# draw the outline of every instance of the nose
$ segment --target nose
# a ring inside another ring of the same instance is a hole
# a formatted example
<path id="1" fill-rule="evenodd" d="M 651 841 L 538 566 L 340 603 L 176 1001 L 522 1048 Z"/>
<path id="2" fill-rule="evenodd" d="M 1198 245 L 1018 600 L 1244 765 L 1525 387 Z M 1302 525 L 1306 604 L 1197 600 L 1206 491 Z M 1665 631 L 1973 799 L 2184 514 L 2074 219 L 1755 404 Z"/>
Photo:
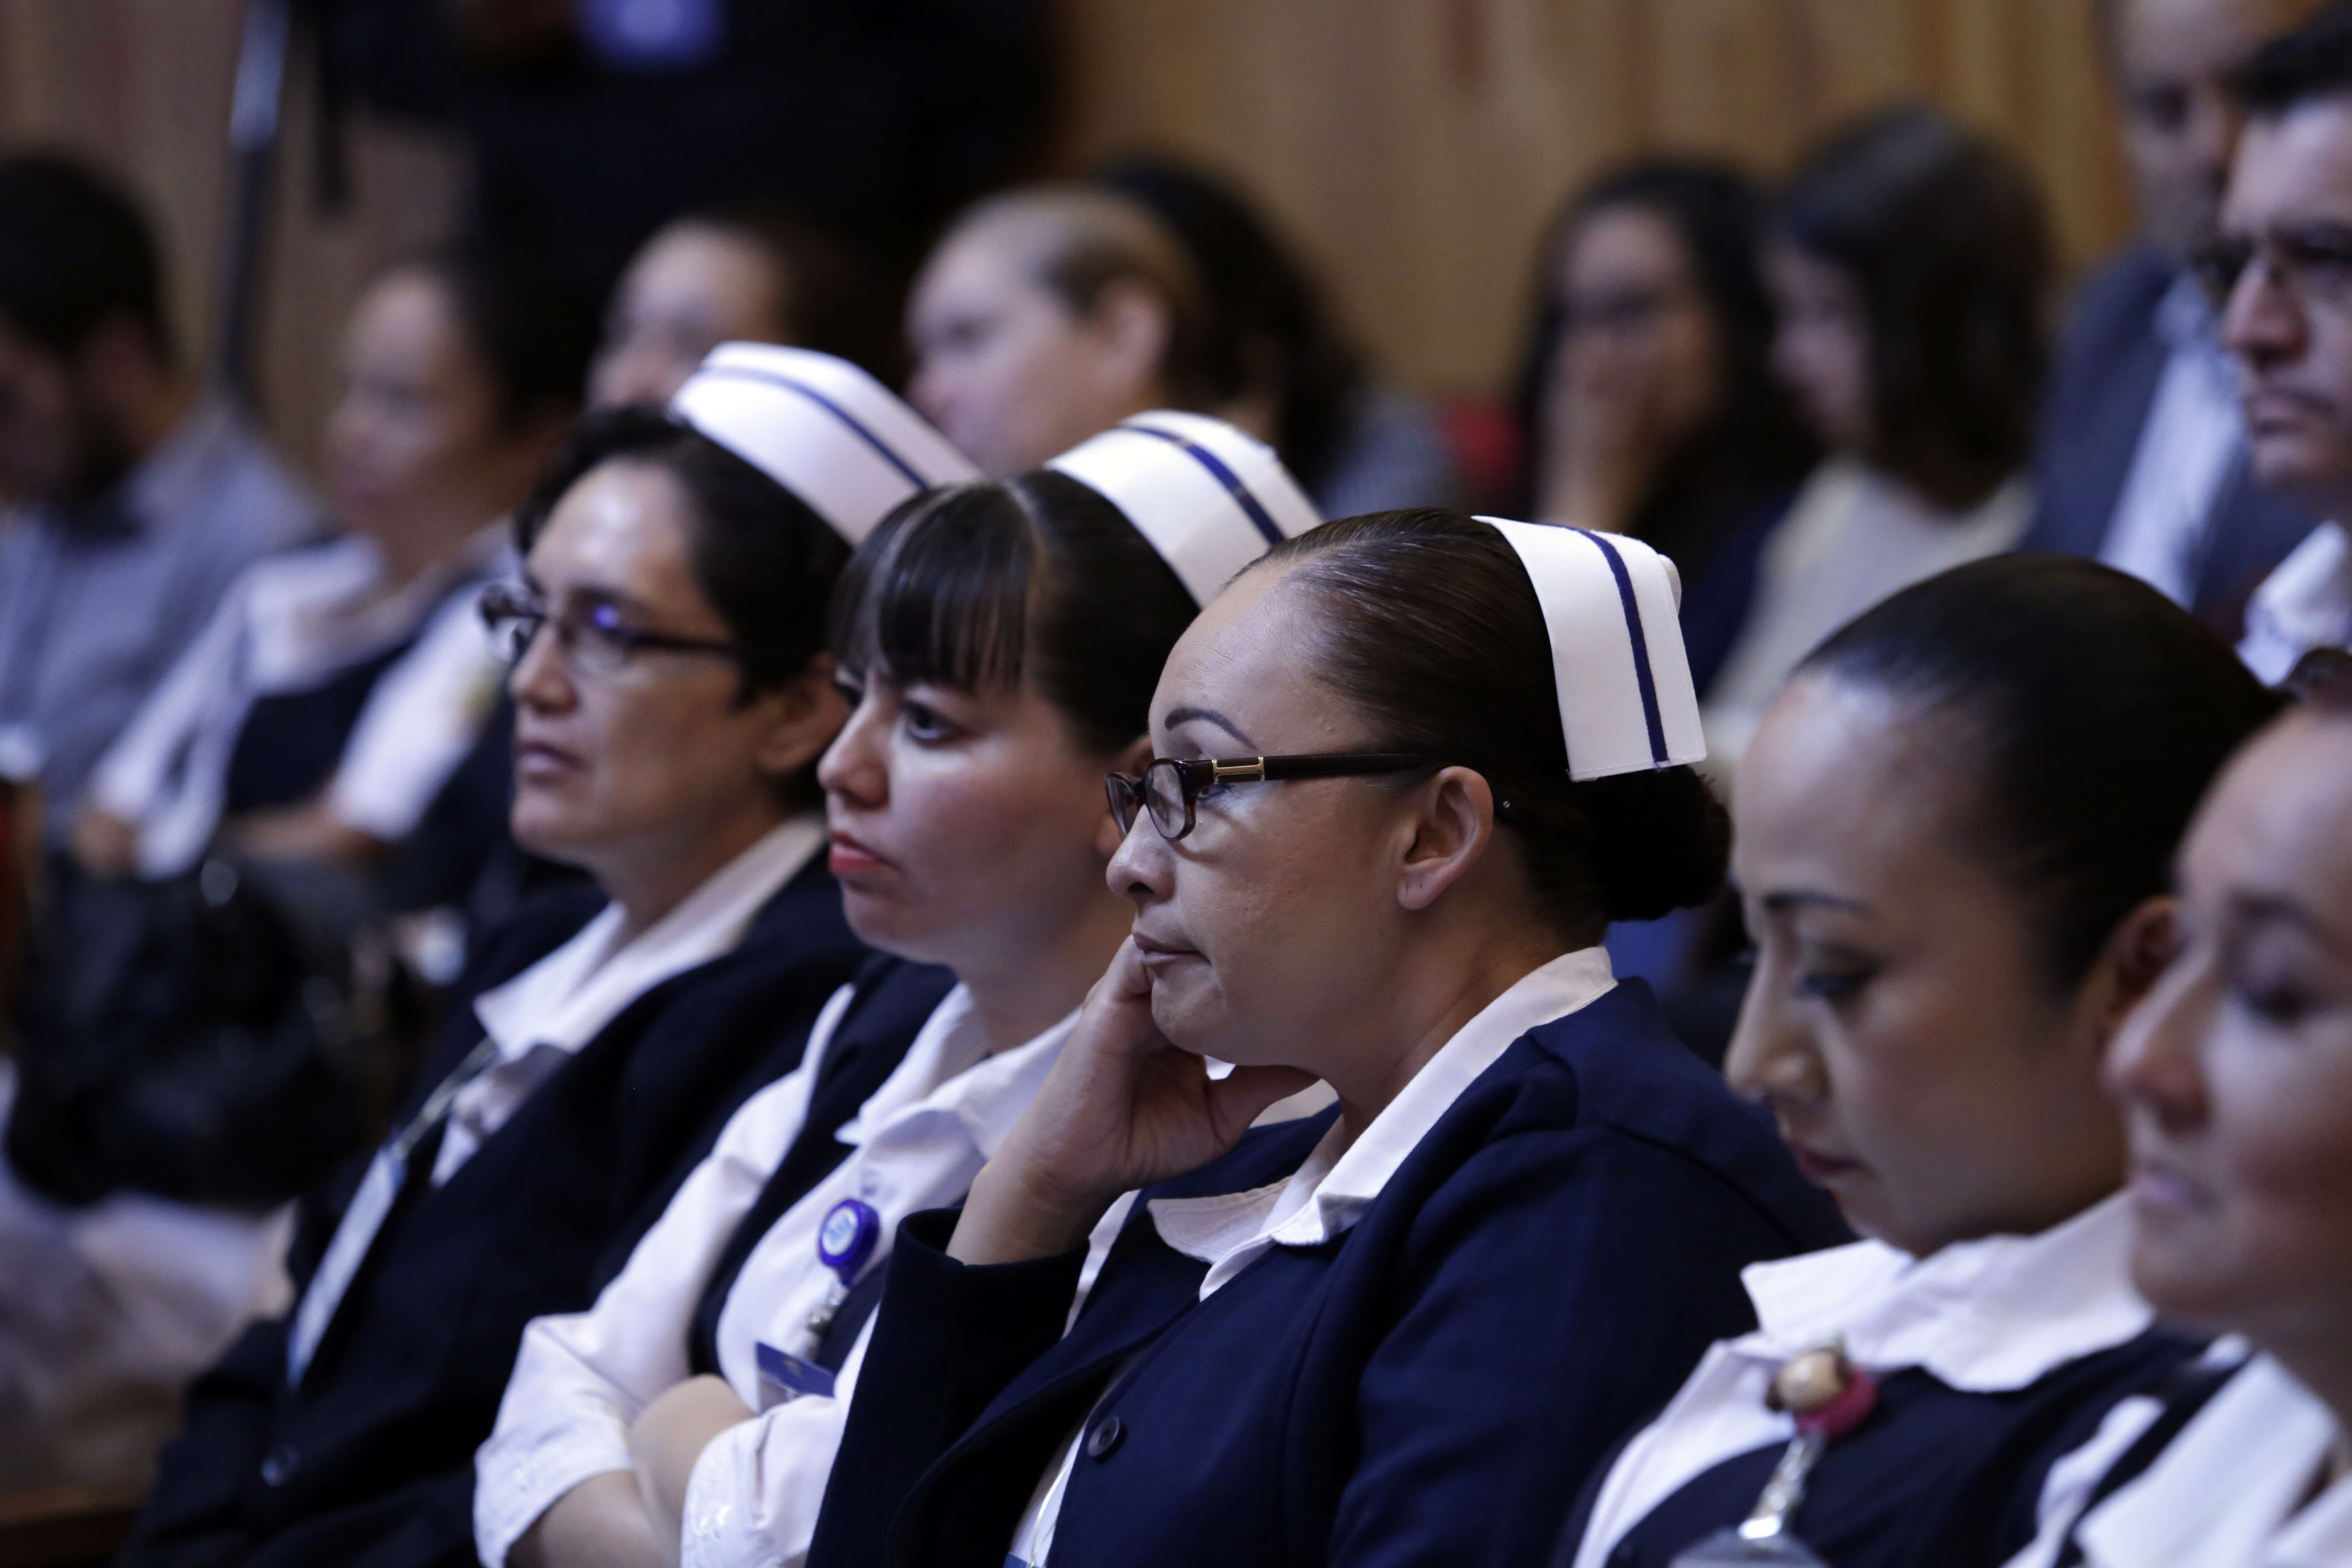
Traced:
<path id="1" fill-rule="evenodd" d="M 1107 866 L 1106 882 L 1110 890 L 1140 907 L 1169 896 L 1172 889 L 1173 848 L 1150 822 L 1149 813 L 1139 807 L 1122 841 Z"/>
<path id="2" fill-rule="evenodd" d="M 1761 956 L 1751 976 L 1725 1062 L 1725 1075 L 1736 1092 L 1779 1110 L 1785 1106 L 1815 1104 L 1826 1097 L 1827 1084 L 1810 1032 L 1789 1013 L 1777 962 Z"/>
<path id="3" fill-rule="evenodd" d="M 519 707 L 543 713 L 562 712 L 577 705 L 578 691 L 561 658 L 552 623 L 542 625 L 524 649 L 509 676 L 508 691 Z"/>
<path id="4" fill-rule="evenodd" d="M 2168 1130 L 2179 1131 L 2200 1125 L 2207 1117 L 2209 1101 L 2199 1048 L 2213 1025 L 2219 984 L 2212 956 L 2193 946 L 2182 952 L 2118 1030 L 2104 1067 L 2107 1092 L 2127 1110 L 2144 1110 Z"/>
<path id="5" fill-rule="evenodd" d="M 877 809 L 888 800 L 888 774 L 886 746 L 887 721 L 871 691 L 858 701 L 818 762 L 816 777 L 825 793 L 864 809 Z"/>
<path id="6" fill-rule="evenodd" d="M 2300 300 L 2267 258 L 2258 253 L 2237 279 L 2225 305 L 2221 332 L 2225 347 L 2251 364 L 2275 364 L 2299 358 L 2307 340 L 2307 328 Z"/>

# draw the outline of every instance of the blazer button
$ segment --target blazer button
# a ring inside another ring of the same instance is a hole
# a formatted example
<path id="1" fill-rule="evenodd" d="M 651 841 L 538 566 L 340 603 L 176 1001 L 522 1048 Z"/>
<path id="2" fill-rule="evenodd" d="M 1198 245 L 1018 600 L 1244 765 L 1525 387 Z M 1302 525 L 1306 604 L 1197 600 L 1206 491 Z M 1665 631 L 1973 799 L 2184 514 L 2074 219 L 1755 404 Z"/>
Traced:
<path id="1" fill-rule="evenodd" d="M 1122 1444 L 1125 1434 L 1124 1423 L 1116 1415 L 1111 1415 L 1098 1424 L 1090 1431 L 1086 1443 L 1086 1451 L 1088 1458 L 1098 1462 L 1107 1460 Z"/>
<path id="2" fill-rule="evenodd" d="M 268 1452 L 262 1461 L 259 1472 L 262 1481 L 273 1488 L 284 1487 L 294 1478 L 300 1467 L 300 1456 L 292 1446 L 280 1445 Z"/>

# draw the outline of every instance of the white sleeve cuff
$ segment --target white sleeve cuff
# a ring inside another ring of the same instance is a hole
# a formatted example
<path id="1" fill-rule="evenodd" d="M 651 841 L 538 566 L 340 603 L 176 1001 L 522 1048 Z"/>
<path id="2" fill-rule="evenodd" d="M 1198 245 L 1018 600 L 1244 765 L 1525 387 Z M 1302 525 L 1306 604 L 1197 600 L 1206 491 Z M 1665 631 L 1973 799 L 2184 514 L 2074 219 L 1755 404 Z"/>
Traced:
<path id="1" fill-rule="evenodd" d="M 587 1481 L 606 1473 L 633 1471 L 625 1428 L 618 1421 L 574 1421 L 560 1428 L 538 1433 L 514 1432 L 495 1434 L 476 1457 L 477 1488 L 474 1501 L 476 1543 L 483 1563 L 500 1568 L 515 1543 L 562 1497 Z"/>

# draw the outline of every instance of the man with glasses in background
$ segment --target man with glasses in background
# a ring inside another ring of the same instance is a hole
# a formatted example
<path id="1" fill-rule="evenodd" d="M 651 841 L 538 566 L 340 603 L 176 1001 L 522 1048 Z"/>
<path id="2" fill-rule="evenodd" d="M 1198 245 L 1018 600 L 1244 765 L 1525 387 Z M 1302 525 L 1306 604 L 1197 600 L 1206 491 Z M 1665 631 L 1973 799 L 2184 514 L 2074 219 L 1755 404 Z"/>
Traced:
<path id="1" fill-rule="evenodd" d="M 2259 676 L 2275 683 L 2311 648 L 2352 643 L 2352 546 L 2342 520 L 2352 517 L 2352 2 L 2336 0 L 2306 26 L 2263 47 L 2241 76 L 2240 92 L 2249 120 L 2233 165 L 2218 237 L 2199 258 L 2199 270 L 2222 310 L 2222 341 L 2238 360 L 2253 476 L 2263 486 L 2295 499 L 2325 518 L 2261 586 L 2249 608 L 2242 655 Z"/>
<path id="2" fill-rule="evenodd" d="M 2023 548 L 2092 556 L 2142 578 L 2234 638 L 2249 595 L 2315 521 L 2293 500 L 2265 492 L 2252 475 L 2232 367 L 2219 341 L 2217 315 L 2187 264 L 2212 238 L 2242 117 L 2231 78 L 2265 40 L 2310 18 L 2317 0 L 2099 0 L 2098 17 L 2118 100 L 2121 136 L 2140 215 L 2137 238 L 2085 286 L 2053 369 L 2038 443 L 2037 514 Z"/>

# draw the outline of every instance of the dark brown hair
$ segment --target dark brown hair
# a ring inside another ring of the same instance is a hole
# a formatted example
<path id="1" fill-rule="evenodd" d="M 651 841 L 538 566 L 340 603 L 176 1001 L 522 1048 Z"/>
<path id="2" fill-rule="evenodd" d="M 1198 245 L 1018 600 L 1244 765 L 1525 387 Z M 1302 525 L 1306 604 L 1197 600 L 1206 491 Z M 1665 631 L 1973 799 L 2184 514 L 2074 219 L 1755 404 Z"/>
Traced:
<path id="1" fill-rule="evenodd" d="M 845 670 L 877 668 L 899 683 L 933 681 L 966 691 L 1017 685 L 1026 674 L 1061 712 L 1075 741 L 1096 755 L 1115 752 L 1148 731 L 1150 702 L 1168 655 L 1198 610 L 1176 574 L 1113 504 L 1068 475 L 1042 469 L 1008 479 L 938 489 L 903 504 L 861 546 L 839 584 L 833 613 L 833 646 Z"/>
<path id="2" fill-rule="evenodd" d="M 1315 610 L 1321 678 L 1367 721 L 1364 750 L 1423 752 L 1485 774 L 1498 797 L 1497 819 L 1516 836 L 1547 914 L 1564 938 L 1596 941 L 1605 921 L 1650 919 L 1707 900 L 1722 884 L 1728 853 L 1729 820 L 1703 781 L 1687 766 L 1578 782 L 1570 777 L 1549 639 L 1535 590 L 1517 555 L 1496 528 L 1455 511 L 1425 509 L 1379 513 L 1325 524 L 1275 547 L 1251 571 L 1287 566 Z"/>
<path id="3" fill-rule="evenodd" d="M 2031 176 L 2010 154 L 1933 109 L 1903 106 L 1874 116 L 1837 136 L 1807 161 L 1780 200 L 1774 226 L 1795 247 L 1845 269 L 1862 292 L 1870 341 L 1871 459 L 1945 508 L 1978 506 L 2027 462 L 2046 358 L 2043 315 L 2051 277 L 2051 247 L 2042 207 Z"/>
<path id="4" fill-rule="evenodd" d="M 1951 749 L 1965 788 L 1973 792 L 1973 842 L 2029 899 L 2046 976 L 2060 995 L 2073 992 L 2130 910 L 2168 889 L 2176 849 L 2198 804 L 2231 753 L 2278 710 L 2281 699 L 2258 683 L 2228 647 L 2193 616 L 2138 580 L 2092 562 L 2048 555 L 2005 555 L 1958 567 L 1894 595 L 1832 636 L 1799 668 L 1893 696 L 1913 711 L 1948 714 L 1964 727 L 1965 740 Z"/>

